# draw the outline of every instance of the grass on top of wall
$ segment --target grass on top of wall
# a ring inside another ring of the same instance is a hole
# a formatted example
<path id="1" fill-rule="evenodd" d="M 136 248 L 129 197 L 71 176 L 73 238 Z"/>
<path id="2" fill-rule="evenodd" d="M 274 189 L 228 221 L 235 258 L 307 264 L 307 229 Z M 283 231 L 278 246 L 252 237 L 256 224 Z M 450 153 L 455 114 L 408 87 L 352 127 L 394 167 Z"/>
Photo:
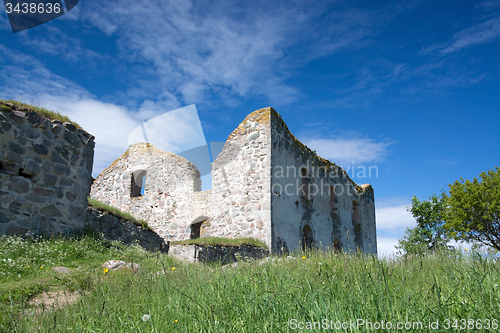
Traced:
<path id="1" fill-rule="evenodd" d="M 98 210 L 103 211 L 123 220 L 126 220 L 130 222 L 135 225 L 140 226 L 148 230 L 152 230 L 146 222 L 142 220 L 137 219 L 133 216 L 127 212 L 123 212 L 117 208 L 101 202 L 93 198 L 88 197 L 88 204 L 94 208 Z"/>
<path id="2" fill-rule="evenodd" d="M 173 241 L 169 244 L 176 245 L 194 245 L 217 246 L 238 246 L 247 245 L 264 248 L 267 248 L 267 245 L 261 241 L 253 238 L 242 238 L 232 239 L 220 237 L 204 237 L 200 238 L 178 241 Z"/>
<path id="3" fill-rule="evenodd" d="M 63 122 L 67 122 L 71 123 L 77 127 L 77 128 L 81 129 L 81 126 L 77 123 L 72 121 L 66 116 L 61 114 L 57 111 L 52 111 L 42 107 L 39 105 L 33 105 L 33 103 L 30 104 L 10 99 L 6 100 L 0 99 L 1 107 L 5 110 L 11 110 L 11 107 L 7 103 L 20 109 L 20 111 L 32 111 L 37 113 L 51 120 L 57 120 Z"/>

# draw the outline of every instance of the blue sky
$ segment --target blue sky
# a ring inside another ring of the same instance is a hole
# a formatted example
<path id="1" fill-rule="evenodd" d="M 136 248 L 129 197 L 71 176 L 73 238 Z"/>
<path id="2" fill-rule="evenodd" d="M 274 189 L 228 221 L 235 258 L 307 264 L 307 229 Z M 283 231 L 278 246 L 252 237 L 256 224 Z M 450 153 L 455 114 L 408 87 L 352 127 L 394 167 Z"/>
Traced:
<path id="1" fill-rule="evenodd" d="M 322 156 L 347 168 L 378 167 L 378 177 L 363 178 L 353 177 L 358 183 L 371 183 L 375 189 L 380 252 L 390 253 L 406 227 L 416 224 L 405 210 L 414 195 L 424 199 L 461 177 L 470 179 L 499 164 L 500 115 L 500 0 L 480 1 L 228 1 L 166 1 L 140 0 L 98 1 L 84 0 L 64 16 L 48 23 L 17 34 L 12 33 L 2 4 L 0 8 L 0 98 L 31 101 L 68 115 L 96 137 L 94 177 L 127 149 L 127 135 L 141 123 L 168 111 L 195 103 L 207 142 L 223 141 L 249 112 L 272 105 L 282 116 L 292 132 Z"/>

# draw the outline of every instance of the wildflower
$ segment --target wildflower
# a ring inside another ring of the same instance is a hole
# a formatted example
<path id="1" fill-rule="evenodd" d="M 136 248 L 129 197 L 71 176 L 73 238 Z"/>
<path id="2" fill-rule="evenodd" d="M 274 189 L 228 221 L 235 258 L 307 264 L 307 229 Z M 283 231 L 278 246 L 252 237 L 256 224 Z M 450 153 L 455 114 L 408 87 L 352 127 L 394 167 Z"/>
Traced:
<path id="1" fill-rule="evenodd" d="M 305 255 L 304 257 L 303 255 L 302 259 L 306 259 Z"/>
<path id="2" fill-rule="evenodd" d="M 43 269 L 43 266 L 39 267 L 42 269 Z"/>
<path id="3" fill-rule="evenodd" d="M 104 273 L 107 273 L 108 271 L 108 269 L 106 268 L 104 268 Z"/>
<path id="4" fill-rule="evenodd" d="M 174 323 L 177 323 L 178 322 L 177 318 L 175 321 L 174 319 Z"/>
<path id="5" fill-rule="evenodd" d="M 319 265 L 322 265 L 321 261 L 320 263 L 319 261 Z"/>
<path id="6" fill-rule="evenodd" d="M 150 316 L 146 314 L 142 316 L 142 320 L 145 322 L 149 320 L 150 318 Z"/>
<path id="7" fill-rule="evenodd" d="M 465 248 L 465 251 L 467 251 L 467 248 Z"/>
<path id="8" fill-rule="evenodd" d="M 175 270 L 177 268 L 173 267 L 172 266 L 172 270 Z"/>

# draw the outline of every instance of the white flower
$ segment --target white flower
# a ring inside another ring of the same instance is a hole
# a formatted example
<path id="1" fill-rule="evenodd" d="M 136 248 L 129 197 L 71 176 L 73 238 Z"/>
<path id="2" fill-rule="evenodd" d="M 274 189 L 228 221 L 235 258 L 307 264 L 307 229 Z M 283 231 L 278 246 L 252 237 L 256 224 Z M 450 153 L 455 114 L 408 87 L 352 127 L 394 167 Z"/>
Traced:
<path id="1" fill-rule="evenodd" d="M 319 261 L 319 265 L 322 265 L 321 261 L 320 263 Z"/>
<path id="2" fill-rule="evenodd" d="M 150 316 L 146 314 L 142 316 L 142 320 L 145 322 L 149 320 L 150 318 Z"/>

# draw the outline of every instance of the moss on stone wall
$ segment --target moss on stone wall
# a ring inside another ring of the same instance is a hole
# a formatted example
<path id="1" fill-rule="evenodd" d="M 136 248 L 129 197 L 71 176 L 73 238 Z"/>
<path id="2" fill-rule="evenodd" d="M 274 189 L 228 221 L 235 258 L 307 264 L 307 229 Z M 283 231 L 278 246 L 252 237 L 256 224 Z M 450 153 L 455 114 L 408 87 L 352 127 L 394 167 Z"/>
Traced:
<path id="1" fill-rule="evenodd" d="M 0 104 L 2 108 L 6 111 L 10 110 L 24 112 L 35 112 L 51 120 L 57 120 L 63 122 L 68 122 L 74 125 L 79 129 L 83 129 L 80 125 L 75 122 L 71 121 L 67 116 L 62 115 L 56 111 L 52 111 L 42 107 L 29 104 L 14 100 L 6 100 L 0 99 Z"/>

